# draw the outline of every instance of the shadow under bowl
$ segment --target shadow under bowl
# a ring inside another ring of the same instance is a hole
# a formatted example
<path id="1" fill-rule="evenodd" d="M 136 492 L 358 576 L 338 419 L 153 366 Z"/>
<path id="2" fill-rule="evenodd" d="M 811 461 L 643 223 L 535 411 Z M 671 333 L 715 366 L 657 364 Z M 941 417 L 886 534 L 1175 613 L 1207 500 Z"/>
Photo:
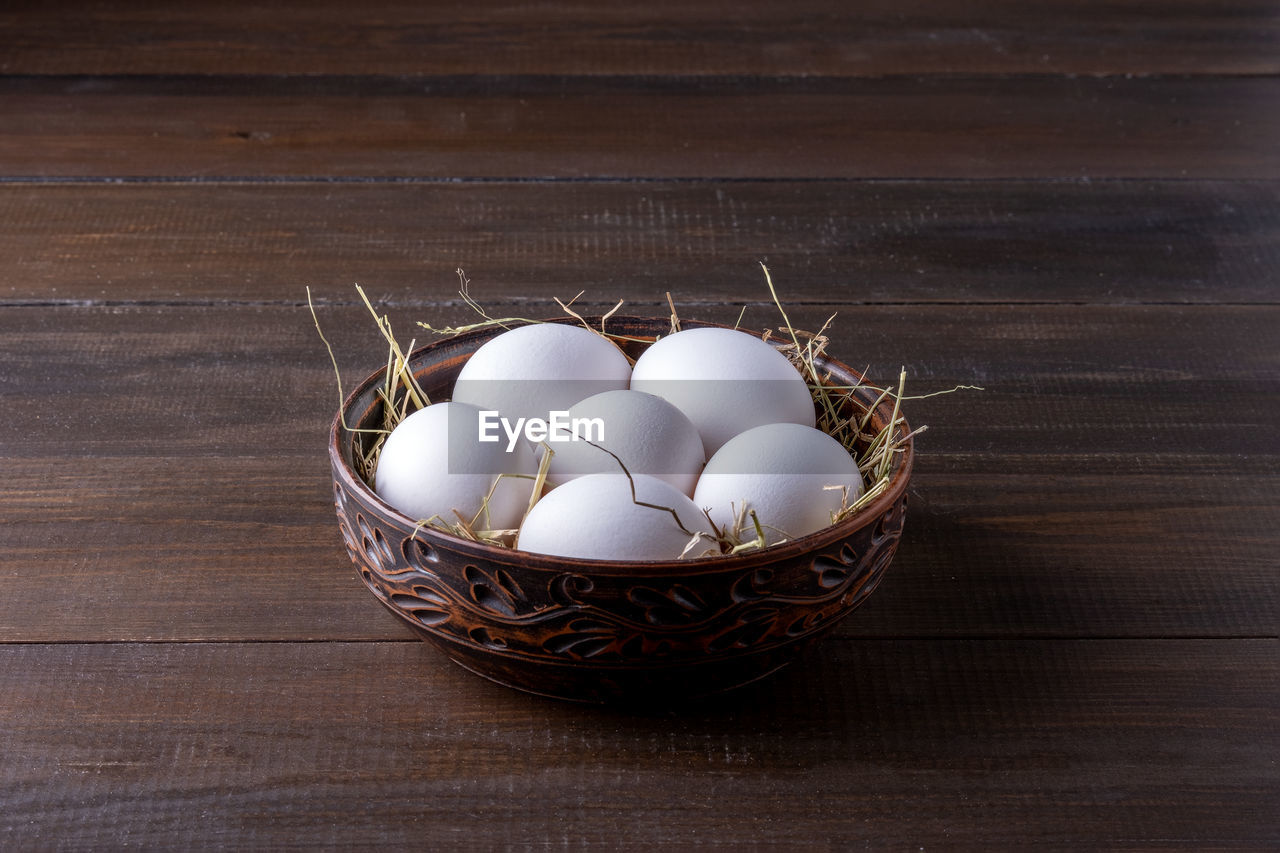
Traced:
<path id="1" fill-rule="evenodd" d="M 661 703 L 699 698 L 752 683 L 794 662 L 866 599 L 879 583 L 894 556 L 902 532 L 913 451 L 907 424 L 899 423 L 897 436 L 905 438 L 885 492 L 850 518 L 812 534 L 760 550 L 682 561 L 599 561 L 550 556 L 479 543 L 421 526 L 380 499 L 357 471 L 356 460 L 371 435 L 347 430 L 376 428 L 381 422 L 380 369 L 355 388 L 331 426 L 329 445 L 336 508 L 344 541 L 361 578 L 378 600 L 418 634 L 464 668 L 502 684 L 539 695 L 588 702 Z M 432 401 L 446 400 L 462 365 L 480 345 L 503 330 L 490 327 L 429 344 L 409 355 L 411 370 Z M 609 333 L 642 340 L 621 344 L 633 356 L 671 327 L 669 318 L 610 317 Z M 878 433 L 893 419 L 893 403 L 868 387 L 853 393 L 859 407 L 872 410 L 870 434 Z M 816 363 L 833 385 L 861 385 L 863 377 L 840 361 L 822 357 Z M 717 325 L 685 321 L 684 328 Z"/>

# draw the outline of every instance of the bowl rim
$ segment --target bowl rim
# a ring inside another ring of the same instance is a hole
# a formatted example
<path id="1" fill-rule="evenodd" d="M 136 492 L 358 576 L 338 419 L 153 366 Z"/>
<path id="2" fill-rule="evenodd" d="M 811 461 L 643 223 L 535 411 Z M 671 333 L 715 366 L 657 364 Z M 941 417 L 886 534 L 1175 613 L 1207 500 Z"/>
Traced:
<path id="1" fill-rule="evenodd" d="M 350 432 L 343 423 L 359 399 L 385 380 L 385 366 L 374 370 L 348 394 L 330 423 L 328 451 L 335 484 L 377 507 L 382 514 L 428 545 L 530 570 L 543 570 L 564 573 L 567 564 L 601 575 L 659 576 L 678 571 L 712 572 L 718 569 L 737 571 L 759 564 L 768 564 L 807 555 L 845 540 L 851 534 L 887 514 L 905 495 L 914 462 L 914 436 L 901 410 L 899 432 L 906 439 L 885 491 L 849 518 L 809 534 L 773 545 L 736 554 L 723 554 L 675 560 L 610 560 L 557 556 L 477 542 L 422 525 L 386 502 L 357 474 L 342 452 L 343 435 Z M 486 327 L 444 337 L 416 348 L 406 356 L 410 366 L 435 349 L 484 341 L 505 330 L 501 327 Z M 606 320 L 621 324 L 657 324 L 669 328 L 670 317 L 611 315 Z M 825 354 L 817 364 L 865 381 L 865 375 L 839 360 Z M 571 324 L 600 324 L 602 317 L 563 317 L 531 321 Z M 719 323 L 681 319 L 680 328 L 734 328 Z M 885 418 L 891 417 L 890 399 L 878 402 L 875 412 L 888 408 Z M 739 327 L 740 331 L 760 338 L 760 332 Z"/>

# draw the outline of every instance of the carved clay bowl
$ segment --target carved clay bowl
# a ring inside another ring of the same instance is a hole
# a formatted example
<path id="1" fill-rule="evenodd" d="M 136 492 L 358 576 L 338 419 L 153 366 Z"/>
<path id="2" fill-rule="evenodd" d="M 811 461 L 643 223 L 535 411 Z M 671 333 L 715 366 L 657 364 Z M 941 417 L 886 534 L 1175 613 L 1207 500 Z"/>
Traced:
<path id="1" fill-rule="evenodd" d="M 888 490 L 856 515 L 820 532 L 754 552 L 681 561 L 616 562 L 555 557 L 481 544 L 423 527 L 381 501 L 352 467 L 353 450 L 367 435 L 349 432 L 335 416 L 329 443 L 336 507 L 343 538 L 360 576 L 375 597 L 403 622 L 461 666 L 504 685 L 547 696 L 588 702 L 681 700 L 717 693 L 756 681 L 794 662 L 872 593 L 890 564 L 902 531 L 913 450 L 909 439 L 895 464 Z M 415 351 L 409 359 L 416 377 L 432 401 L 445 400 L 462 365 L 481 344 L 502 330 L 485 329 L 442 340 Z M 352 427 L 367 428 L 379 423 L 381 369 L 364 381 L 346 400 L 341 414 Z M 609 332 L 649 339 L 669 331 L 668 318 L 621 318 L 609 319 Z M 820 362 L 837 385 L 856 385 L 861 376 L 836 360 Z M 892 418 L 891 402 L 881 402 L 871 417 L 876 433 Z M 869 391 L 859 398 L 864 409 L 877 401 Z M 634 344 L 630 354 L 637 355 L 645 344 Z M 685 328 L 714 324 L 685 322 Z"/>

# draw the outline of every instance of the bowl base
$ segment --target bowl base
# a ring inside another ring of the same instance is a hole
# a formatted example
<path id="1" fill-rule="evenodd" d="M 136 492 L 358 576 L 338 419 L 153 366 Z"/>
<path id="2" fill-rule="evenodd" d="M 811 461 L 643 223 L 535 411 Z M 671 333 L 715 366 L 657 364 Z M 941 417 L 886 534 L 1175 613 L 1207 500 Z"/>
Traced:
<path id="1" fill-rule="evenodd" d="M 670 707 L 731 692 L 768 679 L 806 655 L 812 641 L 802 641 L 729 659 L 661 667 L 594 667 L 589 669 L 530 661 L 515 663 L 504 657 L 473 654 L 471 650 L 440 642 L 438 637 L 425 638 L 462 669 L 500 685 L 544 698 L 596 705 L 626 705 L 632 707 Z"/>

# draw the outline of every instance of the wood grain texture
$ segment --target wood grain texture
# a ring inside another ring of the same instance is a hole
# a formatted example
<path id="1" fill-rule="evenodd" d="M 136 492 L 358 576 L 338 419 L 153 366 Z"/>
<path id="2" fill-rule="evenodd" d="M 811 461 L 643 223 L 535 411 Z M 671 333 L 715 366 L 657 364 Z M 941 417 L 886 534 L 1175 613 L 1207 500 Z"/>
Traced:
<path id="1" fill-rule="evenodd" d="M 1273 1 L 909 0 L 607 4 L 294 0 L 248 4 L 12 0 L 0 8 L 0 730 L 0 849 L 427 847 L 449 849 L 1272 849 L 1280 847 L 1280 575 L 1280 345 L 1280 16 Z M 547 317 L 551 298 L 586 291 L 584 311 L 625 299 L 634 313 L 663 314 L 670 291 L 687 318 L 773 323 L 757 261 L 767 260 L 798 325 L 814 329 L 838 310 L 833 353 L 887 382 L 905 364 L 914 392 L 975 383 L 986 389 L 910 401 L 907 414 L 922 433 L 902 549 L 877 593 L 802 665 L 732 697 L 648 715 L 537 701 L 474 678 L 404 631 L 361 585 L 340 541 L 323 449 L 338 392 L 304 299 L 309 284 L 349 386 L 386 356 L 351 285 L 362 283 L 407 341 L 417 321 L 472 321 L 454 292 L 459 266 L 494 313 Z"/>
<path id="2" fill-rule="evenodd" d="M 681 304 L 767 299 L 757 261 L 769 261 L 787 302 L 1124 303 L 1275 303 L 1280 272 L 1280 182 L 997 182 L 873 181 L 711 182 L 487 183 L 0 184 L 0 303 L 181 303 L 298 301 L 307 285 L 321 302 L 354 300 L 356 281 L 387 304 L 412 305 L 456 299 L 456 267 L 467 269 L 478 295 L 487 300 L 567 299 L 583 289 L 597 303 L 624 297 L 633 303 L 659 305 L 669 290 Z"/>
<path id="3" fill-rule="evenodd" d="M 915 390 L 929 392 L 975 382 L 987 388 L 912 402 L 907 411 L 914 425 L 926 424 L 902 552 L 883 587 L 841 631 L 870 636 L 1268 636 L 1277 634 L 1280 593 L 1273 568 L 1280 517 L 1273 498 L 1280 474 L 1275 307 L 804 306 L 791 315 L 796 324 L 814 327 L 838 308 L 835 355 L 874 366 L 873 377 L 907 363 Z M 0 533 L 0 640 L 387 639 L 406 635 L 360 585 L 340 543 L 322 451 L 337 399 L 334 376 L 307 311 L 296 306 L 79 308 L 0 309 L 0 388 L 9 418 L 0 423 L 0 452 L 8 472 Z M 319 312 L 351 383 L 381 364 L 385 354 L 364 308 L 331 305 Z M 427 311 L 435 323 L 466 320 L 468 309 L 448 305 Z M 395 310 L 396 328 L 408 331 L 425 308 Z M 698 318 L 733 322 L 735 307 L 694 311 Z M 497 304 L 501 316 L 529 306 Z"/>
<path id="4" fill-rule="evenodd" d="M 837 629 L 843 637 L 1266 637 L 1280 634 L 1280 586 L 1273 571 L 1280 517 L 1274 498 L 1280 474 L 1274 458 L 1246 464 L 1217 457 L 1139 458 L 1117 455 L 1008 456 L 976 453 L 924 455 L 914 482 L 902 546 L 887 577 L 867 603 Z M 400 640 L 410 636 L 361 584 L 341 542 L 326 471 L 297 457 L 138 457 L 70 460 L 3 459 L 7 475 L 0 545 L 0 642 Z"/>
<path id="5" fill-rule="evenodd" d="M 1149 79 L 1027 76 L 1006 78 L 880 77 L 875 79 L 472 77 L 423 82 L 398 78 L 327 77 L 267 78 L 0 78 L 0 175 L 35 177 L 232 177 L 666 178 L 1280 178 L 1280 78 L 1258 77 Z"/>
<path id="6" fill-rule="evenodd" d="M 14 1 L 0 15 L 4 70 L 11 74 L 218 74 L 230 69 L 253 74 L 678 74 L 825 75 L 1066 73 L 1071 74 L 1269 74 L 1280 70 L 1280 26 L 1274 5 L 1258 0 L 1234 0 L 1209 6 L 1188 0 L 1104 4 L 1087 0 L 1061 0 L 1032 7 L 1010 0 L 839 3 L 817 0 L 781 4 L 755 0 L 726 3 L 650 2 L 642 4 L 517 4 L 486 2 L 385 2 L 356 6 L 331 0 L 252 5 L 191 2 L 178 6 L 156 2 L 44 4 Z"/>
<path id="7" fill-rule="evenodd" d="M 844 306 L 838 304 L 794 309 L 790 318 L 800 328 L 814 328 L 836 313 L 832 354 L 886 383 L 905 365 L 913 389 L 926 394 L 961 384 L 979 384 L 987 390 L 912 402 L 913 421 L 933 424 L 922 445 L 934 452 L 1069 453 L 1275 455 L 1276 360 L 1276 307 L 1066 307 Z M 0 452 L 9 457 L 195 456 L 284 455 L 312 459 L 323 442 L 339 395 L 328 356 L 305 306 L 199 307 L 8 308 L 0 312 L 0 352 L 6 371 L 4 395 L 10 417 L 0 423 Z M 319 311 L 349 388 L 385 363 L 385 347 L 364 307 L 341 306 Z M 400 309 L 389 314 L 403 341 L 414 336 L 413 321 L 474 322 L 470 308 L 450 306 L 437 309 Z M 690 311 L 689 318 L 733 323 L 740 311 L 734 305 Z M 751 326 L 776 321 L 775 309 L 757 308 L 744 317 Z M 496 317 L 532 312 L 529 305 L 489 304 Z"/>
<path id="8" fill-rule="evenodd" d="M 416 643 L 0 646 L 0 794 L 0 842 L 10 847 L 65 846 L 333 846 L 438 842 L 475 849 L 553 845 L 640 849 L 691 845 L 730 850 L 766 845 L 847 849 L 859 845 L 1018 846 L 1032 826 L 1037 841 L 1054 847 L 1267 847 L 1277 839 L 1277 641 L 1233 641 L 1227 657 L 1217 641 L 891 641 L 845 640 L 768 684 L 675 714 L 634 715 L 534 699 L 482 682 Z M 677 776 L 698 784 L 664 784 Z"/>

